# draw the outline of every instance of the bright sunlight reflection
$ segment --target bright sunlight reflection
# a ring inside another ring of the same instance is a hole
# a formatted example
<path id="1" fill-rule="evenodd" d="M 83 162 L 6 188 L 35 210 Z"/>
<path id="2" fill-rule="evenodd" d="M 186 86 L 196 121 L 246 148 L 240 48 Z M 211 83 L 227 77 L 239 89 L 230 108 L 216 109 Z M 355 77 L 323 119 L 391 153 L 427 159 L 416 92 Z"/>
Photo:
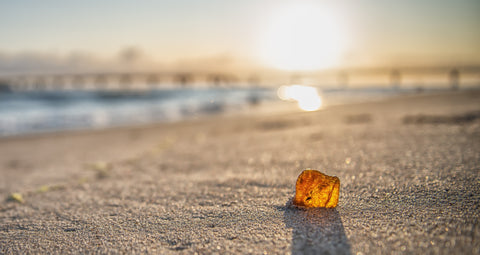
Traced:
<path id="1" fill-rule="evenodd" d="M 290 101 L 297 101 L 298 105 L 302 110 L 307 111 L 315 111 L 319 109 L 322 105 L 322 100 L 319 94 L 317 89 L 313 87 L 300 85 L 292 85 L 288 86 L 282 86 L 277 90 L 277 94 L 280 99 Z"/>
<path id="2" fill-rule="evenodd" d="M 332 67 L 338 64 L 341 55 L 345 49 L 346 38 L 345 37 L 345 32 L 339 18 L 334 11 L 318 3 L 306 1 L 295 1 L 276 10 L 270 18 L 269 23 L 261 37 L 260 53 L 264 61 L 268 64 L 280 69 L 289 70 L 312 70 Z"/>

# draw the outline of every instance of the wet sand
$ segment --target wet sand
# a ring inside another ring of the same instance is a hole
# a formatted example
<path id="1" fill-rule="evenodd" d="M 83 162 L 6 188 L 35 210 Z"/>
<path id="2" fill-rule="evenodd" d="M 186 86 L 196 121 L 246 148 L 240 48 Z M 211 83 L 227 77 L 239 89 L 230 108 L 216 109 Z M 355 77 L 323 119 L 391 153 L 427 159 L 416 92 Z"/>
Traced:
<path id="1" fill-rule="evenodd" d="M 111 253 L 244 253 L 357 254 L 425 253 L 442 254 L 480 254 L 480 248 L 480 91 L 464 91 L 429 95 L 402 96 L 386 101 L 336 106 L 316 112 L 293 112 L 251 116 L 215 117 L 204 120 L 139 127 L 6 138 L 0 139 L 0 253 L 84 253 L 88 252 Z M 300 210 L 288 206 L 297 177 L 304 168 L 316 169 L 341 179 L 340 200 L 337 208 Z M 7 198 L 13 193 L 21 194 L 23 201 Z"/>

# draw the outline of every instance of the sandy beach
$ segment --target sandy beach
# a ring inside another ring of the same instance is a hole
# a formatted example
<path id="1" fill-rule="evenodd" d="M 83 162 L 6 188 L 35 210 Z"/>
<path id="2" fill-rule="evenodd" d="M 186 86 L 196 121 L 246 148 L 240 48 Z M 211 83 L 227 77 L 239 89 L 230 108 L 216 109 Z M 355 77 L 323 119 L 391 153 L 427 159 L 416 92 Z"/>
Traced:
<path id="1" fill-rule="evenodd" d="M 286 254 L 480 254 L 480 90 L 401 96 L 382 101 L 334 106 L 315 112 L 292 111 L 250 116 L 221 116 L 176 123 L 93 131 L 80 131 L 4 138 L 0 139 L 0 254 L 43 253 L 148 253 L 223 254 L 227 253 Z M 340 178 L 341 184 L 339 205 L 333 209 L 316 209 L 300 210 L 289 206 L 297 176 L 308 167 Z"/>

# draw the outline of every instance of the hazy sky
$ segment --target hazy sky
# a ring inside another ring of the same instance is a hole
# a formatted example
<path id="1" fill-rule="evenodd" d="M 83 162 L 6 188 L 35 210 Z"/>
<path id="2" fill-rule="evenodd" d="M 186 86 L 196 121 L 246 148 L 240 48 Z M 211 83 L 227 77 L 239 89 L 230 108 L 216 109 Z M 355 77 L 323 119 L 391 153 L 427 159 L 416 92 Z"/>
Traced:
<path id="1" fill-rule="evenodd" d="M 64 56 L 77 52 L 90 53 L 99 58 L 107 59 L 117 56 L 119 51 L 127 47 L 136 47 L 144 53 L 145 57 L 158 62 L 166 62 L 222 56 L 269 65 L 268 60 L 262 59 L 262 51 L 272 45 L 280 56 L 287 49 L 282 36 L 265 38 L 277 24 L 284 24 L 281 17 L 289 17 L 289 13 L 279 11 L 284 6 L 303 1 L 257 0 L 228 1 L 224 0 L 181 0 L 145 1 L 109 0 L 98 1 L 90 0 L 75 1 L 65 0 L 18 0 L 12 1 L 0 0 L 0 53 L 9 57 L 27 52 Z M 313 34 L 319 49 L 330 50 L 321 43 L 339 35 L 342 39 L 342 46 L 336 48 L 335 65 L 362 65 L 403 64 L 413 60 L 422 63 L 480 63 L 480 0 L 368 0 L 306 1 L 319 7 L 316 15 L 333 17 L 326 22 L 332 22 L 326 30 L 316 31 L 322 24 L 309 25 L 305 29 Z M 302 34 L 304 42 L 311 39 Z M 323 63 L 328 67 L 334 63 Z"/>

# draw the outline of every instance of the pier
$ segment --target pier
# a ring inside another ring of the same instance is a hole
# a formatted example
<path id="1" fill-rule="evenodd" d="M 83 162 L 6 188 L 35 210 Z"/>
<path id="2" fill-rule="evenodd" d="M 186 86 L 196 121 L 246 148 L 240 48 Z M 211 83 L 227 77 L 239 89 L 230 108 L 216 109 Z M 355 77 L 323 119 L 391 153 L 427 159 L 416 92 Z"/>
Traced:
<path id="1" fill-rule="evenodd" d="M 306 80 L 313 85 L 326 84 L 344 89 L 351 87 L 364 77 L 373 77 L 385 86 L 400 88 L 408 78 L 413 79 L 424 76 L 435 76 L 453 90 L 457 90 L 462 86 L 463 78 L 467 76 L 472 77 L 480 85 L 480 66 L 461 66 L 457 67 L 425 67 L 363 68 L 337 69 L 309 72 L 272 72 L 265 74 L 254 72 L 248 75 L 236 75 L 231 73 L 215 72 L 98 72 L 72 73 L 36 73 L 0 74 L 0 92 L 10 91 L 49 90 L 125 90 L 141 88 L 146 89 L 154 89 L 166 86 L 181 87 L 202 86 L 213 87 L 246 86 L 254 87 L 278 85 L 285 82 L 296 83 L 302 83 Z"/>

